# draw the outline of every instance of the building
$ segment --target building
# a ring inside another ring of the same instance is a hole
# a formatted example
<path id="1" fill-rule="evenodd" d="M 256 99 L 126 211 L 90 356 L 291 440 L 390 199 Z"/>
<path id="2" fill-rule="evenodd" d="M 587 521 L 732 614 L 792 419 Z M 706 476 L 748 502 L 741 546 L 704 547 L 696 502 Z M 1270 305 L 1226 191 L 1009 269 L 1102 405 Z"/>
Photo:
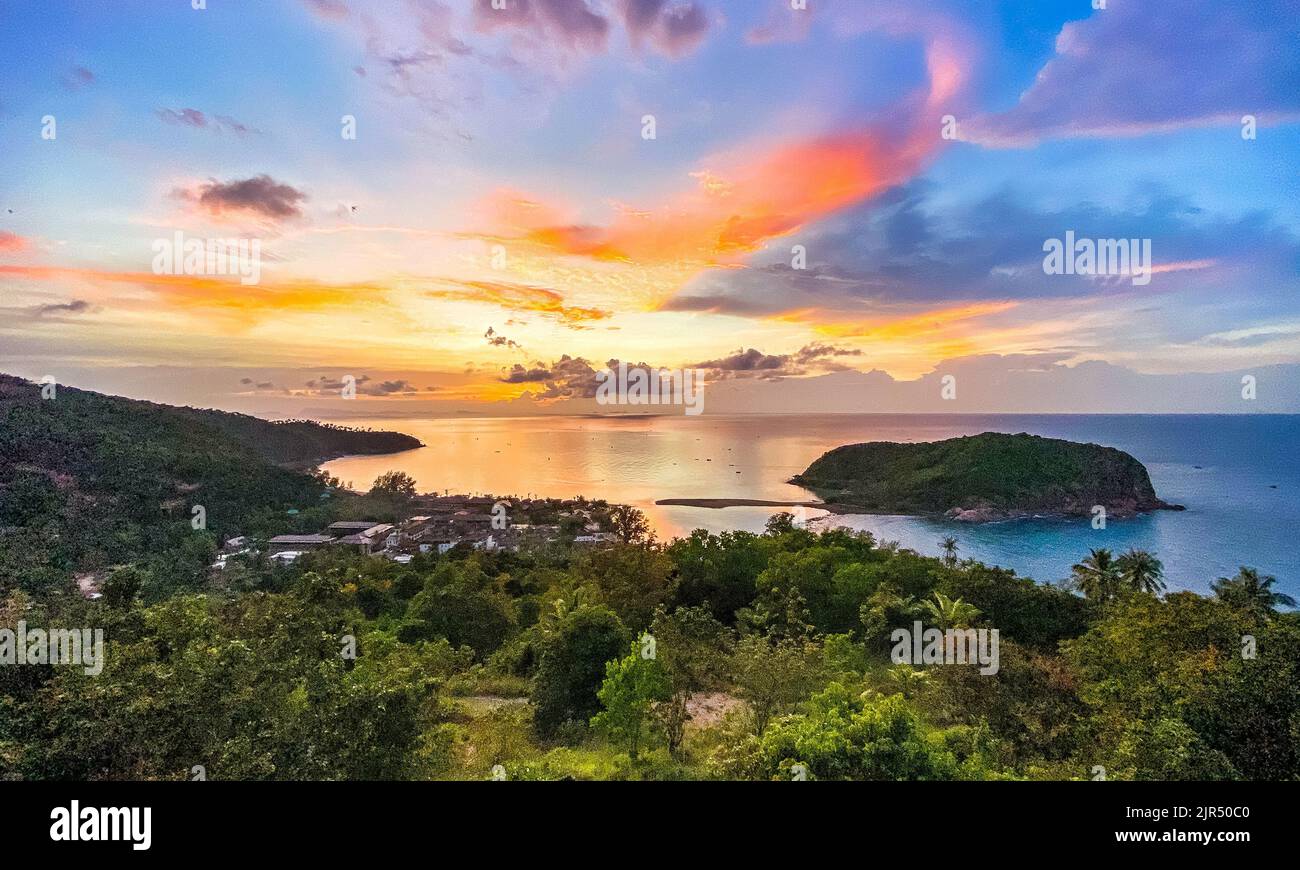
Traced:
<path id="1" fill-rule="evenodd" d="M 361 521 L 340 521 L 332 523 L 328 526 L 324 534 L 339 538 L 355 534 L 363 534 L 381 524 L 377 521 L 371 520 L 363 520 Z"/>
<path id="2" fill-rule="evenodd" d="M 279 553 L 292 552 L 299 552 L 321 548 L 330 544 L 335 540 L 334 536 L 314 534 L 312 535 L 282 535 L 271 538 L 268 542 L 268 553 L 272 555 Z"/>
<path id="3" fill-rule="evenodd" d="M 378 547 L 378 542 L 371 538 L 363 534 L 353 534 L 344 537 L 333 539 L 332 546 L 341 547 L 348 547 L 354 549 L 360 553 L 367 554 L 374 552 Z"/>
<path id="4" fill-rule="evenodd" d="M 619 539 L 617 535 L 609 532 L 602 532 L 594 534 L 577 536 L 572 542 L 576 545 L 584 545 L 591 546 L 617 543 Z"/>

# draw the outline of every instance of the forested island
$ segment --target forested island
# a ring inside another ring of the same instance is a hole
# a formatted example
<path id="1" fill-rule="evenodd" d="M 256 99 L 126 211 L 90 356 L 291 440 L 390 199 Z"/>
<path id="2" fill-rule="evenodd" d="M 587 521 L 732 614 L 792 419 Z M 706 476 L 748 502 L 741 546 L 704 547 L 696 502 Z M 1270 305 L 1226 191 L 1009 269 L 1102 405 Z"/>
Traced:
<path id="1" fill-rule="evenodd" d="M 268 537 L 352 520 L 402 521 L 421 505 L 411 480 L 395 469 L 362 494 L 322 475 L 284 468 L 201 414 L 62 390 L 54 401 L 34 398 L 38 387 L 6 379 L 0 431 L 0 625 L 101 628 L 107 640 L 102 671 L 48 664 L 0 665 L 0 779 L 185 780 L 199 764 L 209 779 L 884 780 L 1004 779 L 1151 779 L 1295 779 L 1300 776 L 1300 618 L 1274 582 L 1248 567 L 1212 582 L 1213 595 L 1166 591 L 1155 553 L 1084 552 L 1066 582 L 1047 584 L 962 557 L 960 540 L 947 537 L 930 556 L 842 528 L 817 533 L 778 513 L 763 533 L 725 532 L 658 542 L 636 510 L 581 500 L 565 507 L 562 537 L 503 550 L 461 544 L 399 560 L 340 546 L 305 553 L 288 564 L 267 551 Z M 945 633 L 1000 632 L 1000 662 L 992 674 L 962 663 L 897 662 L 895 634 L 919 623 Z M 104 578 L 96 595 L 82 594 L 75 577 L 92 570 Z M 579 545 L 590 525 L 608 522 L 613 533 Z M 196 528 L 191 509 L 206 502 L 209 523 Z M 246 541 L 236 551 L 222 538 L 228 528 Z M 210 564 L 219 548 L 229 552 L 219 571 Z"/>
<path id="2" fill-rule="evenodd" d="M 1183 509 L 1157 498 L 1146 468 L 1135 457 L 1115 448 L 1031 435 L 990 433 L 922 443 L 874 442 L 842 446 L 826 453 L 789 482 L 805 486 L 839 511 L 944 516 L 965 521 L 984 521 L 1033 516 L 1088 516 L 1100 505 L 1112 516 L 1122 517 L 1153 510 Z"/>

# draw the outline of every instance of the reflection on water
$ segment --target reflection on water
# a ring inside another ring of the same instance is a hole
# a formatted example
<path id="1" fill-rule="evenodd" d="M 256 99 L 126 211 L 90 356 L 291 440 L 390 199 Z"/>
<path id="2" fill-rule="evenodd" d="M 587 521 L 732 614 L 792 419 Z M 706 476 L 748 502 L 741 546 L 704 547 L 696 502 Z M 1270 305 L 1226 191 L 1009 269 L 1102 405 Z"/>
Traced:
<path id="1" fill-rule="evenodd" d="M 808 499 L 810 492 L 784 482 L 833 446 L 870 440 L 927 441 L 988 431 L 1023 432 L 1101 443 L 1129 451 L 1147 466 L 1160 497 L 1189 506 L 1187 513 L 1162 512 L 1092 530 L 1087 521 L 1027 521 L 977 526 L 907 517 L 838 517 L 827 520 L 873 531 L 877 536 L 934 555 L 938 538 L 951 533 L 960 539 L 963 554 L 1012 568 L 1044 581 L 1061 579 L 1089 547 L 1147 548 L 1164 560 L 1171 586 L 1205 590 L 1212 579 L 1247 563 L 1277 576 L 1282 590 L 1297 593 L 1297 559 L 1290 544 L 1300 523 L 1300 477 L 1295 448 L 1300 416 L 1206 416 L 854 415 L 705 417 L 612 417 L 347 421 L 349 425 L 394 429 L 420 437 L 426 448 L 380 457 L 348 457 L 326 464 L 327 471 L 361 489 L 386 470 L 401 469 L 415 477 L 421 490 L 557 497 L 588 496 L 633 504 L 645 511 L 662 539 L 683 534 L 694 528 L 761 530 L 772 509 L 747 507 L 716 510 L 653 504 L 662 498 Z"/>

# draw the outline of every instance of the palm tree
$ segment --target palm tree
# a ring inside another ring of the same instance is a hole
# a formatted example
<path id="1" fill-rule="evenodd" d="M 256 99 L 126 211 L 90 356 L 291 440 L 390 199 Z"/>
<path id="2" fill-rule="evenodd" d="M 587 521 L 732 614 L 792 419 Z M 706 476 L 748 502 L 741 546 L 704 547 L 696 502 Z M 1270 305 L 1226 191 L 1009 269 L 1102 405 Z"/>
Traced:
<path id="1" fill-rule="evenodd" d="M 1268 575 L 1261 577 L 1256 569 L 1242 566 L 1233 578 L 1220 578 L 1212 584 L 1212 588 L 1218 598 L 1235 607 L 1261 614 L 1273 614 L 1278 606 L 1297 607 L 1297 602 L 1291 596 L 1271 590 L 1276 578 Z"/>
<path id="2" fill-rule="evenodd" d="M 1163 577 L 1163 563 L 1153 554 L 1144 550 L 1131 549 L 1116 560 L 1115 564 L 1119 572 L 1120 579 L 1124 585 L 1133 590 L 1142 593 L 1156 594 L 1166 589 Z"/>
<path id="3" fill-rule="evenodd" d="M 1114 561 L 1110 550 L 1103 548 L 1091 549 L 1089 556 L 1072 566 L 1072 582 L 1089 600 L 1106 601 L 1114 597 L 1120 584 L 1119 570 Z"/>
<path id="4" fill-rule="evenodd" d="M 949 567 L 954 567 L 957 563 L 958 542 L 956 538 L 949 536 L 942 539 L 939 544 L 943 554 L 943 561 Z"/>
<path id="5" fill-rule="evenodd" d="M 951 599 L 936 591 L 933 602 L 928 600 L 923 602 L 924 607 L 938 627 L 943 629 L 968 627 L 981 613 L 979 609 L 965 602 L 961 598 Z"/>

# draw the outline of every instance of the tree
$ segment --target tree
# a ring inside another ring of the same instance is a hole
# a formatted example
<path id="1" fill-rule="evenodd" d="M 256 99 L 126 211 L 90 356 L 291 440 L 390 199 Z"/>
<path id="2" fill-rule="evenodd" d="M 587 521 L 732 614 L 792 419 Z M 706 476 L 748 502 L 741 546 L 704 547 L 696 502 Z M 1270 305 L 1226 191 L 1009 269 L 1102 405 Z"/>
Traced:
<path id="1" fill-rule="evenodd" d="M 773 547 L 772 539 L 741 531 L 722 533 L 716 536 L 698 528 L 689 537 L 675 539 L 666 549 L 674 564 L 677 575 L 672 588 L 672 602 L 677 606 L 707 606 L 719 621 L 728 625 L 735 624 L 736 612 L 752 604 L 757 593 L 756 579 L 766 566 Z"/>
<path id="2" fill-rule="evenodd" d="M 923 601 L 923 605 L 936 627 L 943 629 L 969 627 L 973 621 L 981 615 L 981 610 L 965 602 L 960 598 L 952 599 L 939 592 L 935 592 L 932 600 Z"/>
<path id="3" fill-rule="evenodd" d="M 130 607 L 143 587 L 149 582 L 149 578 L 138 569 L 132 566 L 127 566 L 114 571 L 103 584 L 102 591 L 104 603 L 110 607 L 126 609 Z"/>
<path id="4" fill-rule="evenodd" d="M 1090 600 L 1107 602 L 1116 596 L 1120 585 L 1120 573 L 1110 550 L 1103 548 L 1091 549 L 1089 556 L 1072 566 L 1072 584 Z"/>
<path id="5" fill-rule="evenodd" d="M 406 642 L 444 637 L 454 646 L 468 645 L 482 658 L 499 648 L 515 628 L 515 621 L 511 600 L 501 593 L 462 577 L 444 586 L 432 581 L 408 603 L 404 621 L 399 629 L 399 637 Z"/>
<path id="6" fill-rule="evenodd" d="M 943 554 L 943 560 L 946 566 L 951 567 L 955 567 L 958 561 L 957 556 L 959 548 L 956 537 L 946 536 L 938 543 Z"/>
<path id="7" fill-rule="evenodd" d="M 677 753 L 684 739 L 685 727 L 690 718 L 688 703 L 694 693 L 706 690 L 718 684 L 726 670 L 730 633 L 704 608 L 680 608 L 670 614 L 662 606 L 656 613 L 651 628 L 656 658 L 660 663 L 668 680 L 670 695 L 657 705 L 654 712 L 664 731 L 670 753 Z"/>
<path id="8" fill-rule="evenodd" d="M 925 608 L 910 595 L 904 596 L 891 586 L 878 587 L 859 608 L 859 617 L 864 630 L 864 638 L 870 648 L 879 648 L 886 644 L 893 628 L 898 626 L 909 625 L 924 614 Z"/>
<path id="9" fill-rule="evenodd" d="M 929 684 L 931 677 L 931 672 L 905 664 L 895 664 L 886 671 L 891 684 L 904 699 L 912 699 Z"/>
<path id="10" fill-rule="evenodd" d="M 926 728 L 920 717 L 901 696 L 863 698 L 834 683 L 810 700 L 805 714 L 789 717 L 776 723 L 760 737 L 749 775 L 764 778 L 786 778 L 794 762 L 802 765 L 808 779 L 824 780 L 885 781 L 954 779 L 961 773 L 958 759 L 942 745 L 927 738 Z"/>
<path id="11" fill-rule="evenodd" d="M 806 698 L 815 687 L 820 677 L 820 647 L 802 640 L 784 639 L 773 642 L 766 637 L 751 636 L 740 641 L 733 659 L 733 674 L 740 694 L 748 703 L 753 714 L 755 733 L 761 736 L 774 717 L 790 710 L 797 702 Z"/>
<path id="12" fill-rule="evenodd" d="M 1115 564 L 1123 585 L 1139 593 L 1156 594 L 1166 589 L 1163 577 L 1163 564 L 1150 551 L 1131 549 L 1116 560 Z"/>
<path id="13" fill-rule="evenodd" d="M 629 643 L 628 633 L 616 615 L 605 607 L 585 607 L 565 615 L 542 643 L 537 674 L 534 679 L 531 699 L 535 709 L 534 724 L 542 736 L 552 736 L 563 723 L 572 720 L 587 722 L 601 709 L 597 694 L 604 680 L 606 662 L 619 656 Z"/>
<path id="14" fill-rule="evenodd" d="M 765 530 L 768 535 L 778 535 L 793 531 L 795 528 L 794 522 L 795 518 L 793 514 L 789 512 L 778 512 L 769 517 L 765 524 Z"/>
<path id="15" fill-rule="evenodd" d="M 1246 725 L 1254 725 L 1249 714 L 1234 713 L 1235 732 L 1226 734 L 1206 724 L 1205 701 L 1231 672 L 1254 673 L 1253 663 L 1241 662 L 1240 641 L 1249 623 L 1242 614 L 1218 601 L 1182 591 L 1163 596 L 1128 595 L 1106 610 L 1084 635 L 1062 644 L 1062 654 L 1072 673 L 1078 696 L 1091 712 L 1080 725 L 1080 767 L 1095 759 L 1113 758 L 1107 765 L 1111 779 L 1177 777 L 1218 778 L 1227 772 L 1223 756 L 1241 752 L 1226 736 L 1243 743 Z M 1292 724 L 1261 733 L 1255 730 L 1244 742 L 1283 737 Z M 1241 704 L 1239 683 L 1220 697 L 1233 697 L 1231 705 Z M 1276 708 L 1278 712 L 1288 711 L 1285 701 Z M 1284 679 L 1294 675 L 1283 670 L 1277 674 Z M 1250 698 L 1262 697 L 1252 690 Z"/>
<path id="16" fill-rule="evenodd" d="M 571 570 L 575 578 L 598 591 L 602 599 L 631 630 L 640 632 L 648 627 L 657 607 L 667 598 L 673 565 L 659 546 L 616 545 L 588 550 L 574 559 Z"/>
<path id="17" fill-rule="evenodd" d="M 629 656 L 606 662 L 605 677 L 597 696 L 604 709 L 591 718 L 591 725 L 614 740 L 626 742 L 631 759 L 636 759 L 646 721 L 655 702 L 666 700 L 670 692 L 669 682 L 662 666 L 657 659 L 646 655 L 640 642 L 633 640 Z"/>
<path id="18" fill-rule="evenodd" d="M 1276 580 L 1273 576 L 1260 576 L 1256 569 L 1241 565 L 1238 573 L 1232 578 L 1220 578 L 1211 585 L 1217 598 L 1233 607 L 1260 616 L 1266 616 L 1274 613 L 1277 607 L 1297 607 L 1296 599 L 1283 593 L 1273 591 L 1272 587 Z"/>
<path id="19" fill-rule="evenodd" d="M 651 528 L 648 520 L 642 511 L 632 506 L 620 504 L 612 507 L 609 513 L 609 518 L 614 531 L 625 544 L 638 545 L 644 543 L 652 538 Z"/>
<path id="20" fill-rule="evenodd" d="M 396 497 L 406 499 L 413 498 L 416 494 L 416 481 L 408 474 L 402 471 L 388 471 L 376 478 L 370 491 L 372 495 Z"/>
<path id="21" fill-rule="evenodd" d="M 958 598 L 980 609 L 984 622 L 1000 629 L 1004 639 L 1011 638 L 1045 652 L 1056 652 L 1060 640 L 1077 636 L 1086 630 L 1092 608 L 1085 599 L 1060 586 L 1037 583 L 1030 578 L 1018 576 L 1012 571 L 967 561 L 961 571 L 947 571 L 939 579 L 938 589 L 949 597 Z"/>

